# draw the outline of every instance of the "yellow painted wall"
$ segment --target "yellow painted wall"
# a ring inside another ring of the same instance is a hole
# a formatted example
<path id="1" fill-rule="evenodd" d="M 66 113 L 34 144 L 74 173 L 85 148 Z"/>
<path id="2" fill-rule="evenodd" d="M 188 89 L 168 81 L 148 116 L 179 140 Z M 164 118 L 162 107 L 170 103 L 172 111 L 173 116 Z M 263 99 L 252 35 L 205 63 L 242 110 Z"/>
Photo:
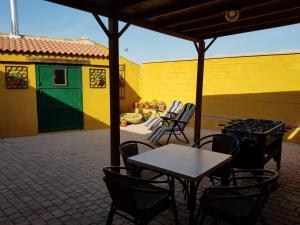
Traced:
<path id="1" fill-rule="evenodd" d="M 125 64 L 125 99 L 120 100 L 120 108 L 121 112 L 133 112 L 133 104 L 135 101 L 139 101 L 141 98 L 139 91 L 140 71 L 140 66 L 134 63 L 129 61 L 122 57 L 120 57 L 120 64 Z"/>
<path id="2" fill-rule="evenodd" d="M 300 127 L 300 81 L 299 77 L 300 71 L 300 54 L 279 54 L 277 55 L 255 56 L 209 59 L 205 60 L 203 110 L 203 127 L 211 129 L 219 129 L 218 124 L 224 122 L 223 118 L 243 118 L 262 118 L 283 121 L 295 127 Z M 184 61 L 156 62 L 143 64 L 141 70 L 142 81 L 141 84 L 141 94 L 144 100 L 150 100 L 155 97 L 168 103 L 174 99 L 178 99 L 184 102 L 195 102 L 196 66 L 196 60 L 186 60 Z M 296 130 L 292 130 L 286 137 L 293 141 L 300 143 L 300 133 Z"/>
<path id="3" fill-rule="evenodd" d="M 109 105 L 110 101 L 109 96 L 109 69 L 105 67 L 106 71 L 106 88 L 90 88 L 89 83 L 89 69 L 96 67 L 84 66 L 82 68 L 82 82 L 83 100 L 84 122 L 84 129 L 97 129 L 101 128 L 108 127 L 110 123 L 110 114 Z"/>
<path id="4" fill-rule="evenodd" d="M 82 80 L 83 102 L 84 124 L 84 129 L 96 129 L 106 127 L 108 127 L 110 123 L 109 109 L 110 105 L 109 94 L 109 71 L 107 67 L 106 80 L 106 88 L 90 88 L 89 83 L 89 68 L 108 66 L 108 59 L 102 58 L 83 57 L 57 56 L 34 54 L 29 55 L 25 54 L 8 54 L 0 54 L 0 109 L 0 138 L 8 137 L 34 135 L 38 133 L 38 121 L 36 99 L 36 84 L 35 63 L 26 63 L 28 56 L 43 58 L 73 59 L 84 60 L 90 60 L 91 64 L 90 66 L 82 66 Z M 132 111 L 132 102 L 140 98 L 137 94 L 138 90 L 139 72 L 139 66 L 121 57 L 120 58 L 120 63 L 125 64 L 126 74 L 125 99 L 120 102 L 121 106 L 121 112 Z M 5 75 L 4 71 L 5 65 L 21 65 L 28 66 L 29 77 L 29 89 L 15 89 L 7 90 L 5 84 Z"/>
<path id="5" fill-rule="evenodd" d="M 295 127 L 300 127 L 300 54 L 280 54 L 276 55 L 206 59 L 205 66 L 203 110 L 203 127 L 211 129 L 219 129 L 218 124 L 224 122 L 229 118 L 262 118 L 280 120 Z M 195 96 L 196 72 L 197 65 L 195 60 L 190 60 L 144 63 L 141 67 L 120 57 L 120 64 L 125 64 L 126 70 L 125 99 L 120 102 L 122 112 L 132 111 L 132 103 L 137 100 L 150 101 L 154 99 L 165 101 L 168 105 L 173 99 L 178 99 L 185 103 L 194 102 Z M 24 136 L 37 134 L 37 120 L 35 68 L 34 63 L 25 63 L 27 54 L 0 54 L 0 137 Z M 107 84 L 105 89 L 94 89 L 89 87 L 89 69 L 93 66 L 107 66 L 109 62 L 105 59 L 60 56 L 30 55 L 37 57 L 50 57 L 70 59 L 90 59 L 92 66 L 82 66 L 84 129 L 95 129 L 109 126 L 109 72 L 107 68 Z M 12 65 L 17 63 L 21 65 L 27 65 L 29 73 L 29 90 L 6 90 L 4 70 L 5 65 Z M 300 129 L 293 129 L 286 137 L 292 141 L 300 143 Z"/>
<path id="6" fill-rule="evenodd" d="M 33 135 L 37 133 L 37 119 L 36 96 L 36 90 L 35 67 L 33 64 L 21 64 L 5 63 L 1 63 L 0 66 L 0 137 L 24 136 L 29 135 Z M 28 71 L 29 89 L 6 89 L 5 76 L 5 66 L 15 66 L 13 65 L 22 66 L 28 66 Z"/>

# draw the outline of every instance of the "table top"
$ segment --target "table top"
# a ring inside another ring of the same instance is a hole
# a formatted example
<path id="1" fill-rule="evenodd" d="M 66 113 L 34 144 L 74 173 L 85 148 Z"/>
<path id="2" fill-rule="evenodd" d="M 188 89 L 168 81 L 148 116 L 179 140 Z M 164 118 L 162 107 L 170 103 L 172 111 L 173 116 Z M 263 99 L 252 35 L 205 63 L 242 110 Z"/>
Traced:
<path id="1" fill-rule="evenodd" d="M 230 160 L 232 156 L 227 154 L 219 153 L 205 150 L 201 150 L 187 146 L 185 146 L 174 144 L 170 144 L 139 154 L 129 158 L 127 162 L 140 166 L 160 172 L 173 176 L 187 179 L 191 181 L 196 181 L 207 175 L 214 170 L 220 167 Z"/>

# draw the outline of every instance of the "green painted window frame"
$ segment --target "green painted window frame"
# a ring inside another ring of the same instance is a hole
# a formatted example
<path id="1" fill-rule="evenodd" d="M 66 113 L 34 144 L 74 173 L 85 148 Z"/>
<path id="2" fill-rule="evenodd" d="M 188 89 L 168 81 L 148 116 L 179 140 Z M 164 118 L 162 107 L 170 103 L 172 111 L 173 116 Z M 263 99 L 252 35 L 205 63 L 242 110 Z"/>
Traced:
<path id="1" fill-rule="evenodd" d="M 52 72 L 53 86 L 56 87 L 68 87 L 68 72 L 67 68 L 63 68 L 57 67 L 58 68 L 53 68 Z M 56 84 L 55 81 L 55 71 L 58 70 L 63 70 L 64 72 L 65 84 Z"/>

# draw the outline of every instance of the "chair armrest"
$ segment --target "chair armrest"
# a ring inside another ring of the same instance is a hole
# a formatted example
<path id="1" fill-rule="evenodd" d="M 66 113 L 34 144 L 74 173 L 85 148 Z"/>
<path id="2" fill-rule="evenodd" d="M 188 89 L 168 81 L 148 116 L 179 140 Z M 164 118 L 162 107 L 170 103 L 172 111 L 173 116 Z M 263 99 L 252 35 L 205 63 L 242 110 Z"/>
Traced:
<path id="1" fill-rule="evenodd" d="M 144 179 L 146 178 L 137 177 L 128 175 L 129 179 L 135 182 L 141 183 L 145 183 L 149 184 L 153 183 L 154 184 L 169 184 L 170 181 L 168 179 L 162 180 L 154 180 L 150 178 Z M 142 170 L 145 171 L 152 171 L 153 173 L 153 170 L 145 169 Z M 158 173 L 160 177 L 161 176 L 164 174 Z"/>
<path id="2" fill-rule="evenodd" d="M 163 173 L 162 175 L 162 173 L 147 169 L 139 167 L 140 168 L 139 173 L 143 176 L 141 177 L 145 177 L 145 179 L 154 180 L 164 175 Z M 149 171 L 149 173 L 151 173 L 151 172 L 155 174 L 152 174 L 152 177 L 151 174 L 149 175 L 151 176 L 147 176 L 147 174 L 143 174 L 144 171 L 147 171 L 145 172 Z"/>
<path id="3" fill-rule="evenodd" d="M 183 121 L 175 119 L 171 119 L 171 121 L 173 121 L 175 123 L 182 123 L 186 124 L 188 122 L 184 121 Z"/>
<path id="4" fill-rule="evenodd" d="M 159 117 L 162 118 L 164 120 L 170 120 L 172 118 L 164 116 L 163 116 Z"/>
<path id="5" fill-rule="evenodd" d="M 175 112 L 168 111 L 168 112 L 171 116 L 172 117 L 174 118 L 178 113 L 173 113 Z"/>
<path id="6" fill-rule="evenodd" d="M 178 113 L 170 112 L 172 111 L 167 111 L 166 114 L 170 116 L 161 116 L 161 118 L 171 120 L 169 119 L 174 119 L 177 114 Z"/>
<path id="7" fill-rule="evenodd" d="M 165 188 L 153 185 L 151 185 L 147 184 L 149 185 L 134 186 L 132 187 L 134 191 L 136 191 L 146 193 L 156 193 L 169 194 L 170 192 L 170 190 L 169 189 L 165 189 Z"/>

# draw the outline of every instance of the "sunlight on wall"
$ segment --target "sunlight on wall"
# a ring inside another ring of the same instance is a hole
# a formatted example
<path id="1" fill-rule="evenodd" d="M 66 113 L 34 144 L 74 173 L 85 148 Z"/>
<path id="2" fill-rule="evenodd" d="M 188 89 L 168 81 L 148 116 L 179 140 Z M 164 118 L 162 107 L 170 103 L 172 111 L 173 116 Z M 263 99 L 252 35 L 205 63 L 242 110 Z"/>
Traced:
<path id="1" fill-rule="evenodd" d="M 300 128 L 296 128 L 288 135 L 287 139 L 290 140 L 291 140 L 296 137 L 297 133 L 298 134 L 300 130 Z"/>
<path id="2" fill-rule="evenodd" d="M 89 79 L 89 69 L 94 67 L 108 66 L 108 58 L 93 58 L 62 56 L 57 56 L 34 54 L 0 54 L 0 99 L 1 103 L 0 108 L 0 137 L 8 137 L 34 135 L 38 133 L 38 123 L 36 91 L 36 80 L 35 63 L 27 63 L 28 57 L 45 58 L 50 59 L 85 60 L 89 60 L 91 64 L 90 66 L 82 66 L 82 85 L 84 124 L 84 129 L 96 129 L 108 127 L 110 123 L 109 108 L 110 108 L 109 91 L 109 69 L 106 67 L 106 88 L 90 88 Z M 125 64 L 126 72 L 125 100 L 122 100 L 121 105 L 121 111 L 132 110 L 132 105 L 133 101 L 140 99 L 138 94 L 139 76 L 139 66 L 121 57 L 120 63 Z M 6 89 L 5 82 L 5 66 L 7 65 L 28 66 L 28 71 L 29 89 Z"/>
<path id="3" fill-rule="evenodd" d="M 1 118 L 0 127 L 0 137 L 22 136 L 31 135 L 37 134 L 37 119 L 36 96 L 36 90 L 35 67 L 33 64 L 18 64 L 8 63 L 6 64 L 0 64 L 0 94 L 1 98 L 0 113 Z M 29 84 L 28 89 L 6 89 L 5 74 L 5 66 L 12 66 L 10 65 L 19 66 L 28 66 L 28 76 Z"/>
<path id="4" fill-rule="evenodd" d="M 89 69 L 95 67 L 86 66 L 82 66 L 82 84 L 83 100 L 84 122 L 84 129 L 94 129 L 108 127 L 110 123 L 109 108 L 109 101 L 110 103 L 109 96 L 109 70 L 110 69 L 106 68 L 106 88 L 90 88 L 89 79 Z"/>
<path id="5" fill-rule="evenodd" d="M 205 60 L 204 82 L 203 93 L 203 123 L 204 127 L 212 129 L 221 129 L 217 126 L 221 120 L 211 118 L 257 118 L 277 120 L 296 126 L 300 125 L 300 81 L 299 77 L 300 71 L 300 54 L 282 54 L 280 55 L 252 56 L 225 58 L 214 58 Z M 141 87 L 141 94 L 143 99 L 150 100 L 155 97 L 168 103 L 175 99 L 185 102 L 195 102 L 196 74 L 197 64 L 196 60 L 183 60 L 181 61 L 153 62 L 142 64 L 141 73 L 142 78 Z"/>

